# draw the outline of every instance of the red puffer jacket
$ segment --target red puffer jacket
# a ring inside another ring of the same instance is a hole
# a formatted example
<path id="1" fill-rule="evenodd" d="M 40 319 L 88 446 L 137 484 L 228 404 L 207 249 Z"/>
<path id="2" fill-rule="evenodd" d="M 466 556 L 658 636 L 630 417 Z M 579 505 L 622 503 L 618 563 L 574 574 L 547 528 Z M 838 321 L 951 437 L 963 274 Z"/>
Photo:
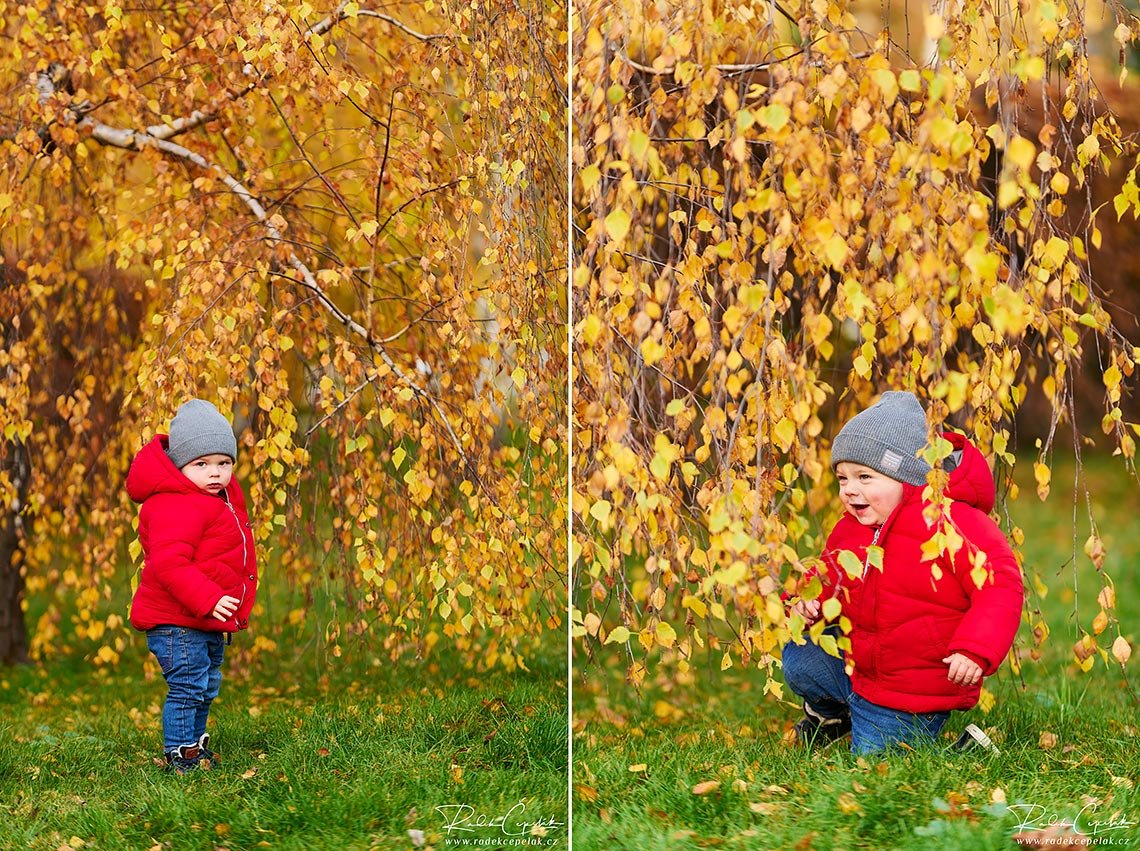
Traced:
<path id="1" fill-rule="evenodd" d="M 882 571 L 874 566 L 865 567 L 861 578 L 852 579 L 839 565 L 839 552 L 850 549 L 864 566 L 876 530 L 845 514 L 827 540 L 823 561 L 827 568 L 821 600 L 833 595 L 842 602 L 842 613 L 852 621 L 852 687 L 857 694 L 876 704 L 913 713 L 969 709 L 977 703 L 981 685 L 959 686 L 947 679 L 948 667 L 941 659 L 957 651 L 981 664 L 985 677 L 994 674 L 1011 647 L 1021 617 L 1023 587 L 1020 569 L 1003 533 L 988 515 L 994 504 L 994 481 L 985 458 L 964 436 L 947 432 L 943 436 L 963 452 L 960 464 L 951 472 L 946 492 L 953 501 L 949 518 L 966 542 L 952 560 L 943 552 L 936 560 L 942 576 L 935 580 L 931 561 L 923 562 L 921 548 L 934 532 L 924 521 L 922 487 L 905 484 L 902 502 L 880 528 L 878 546 L 883 548 Z M 984 566 L 991 573 L 979 589 L 971 577 L 972 559 L 979 550 L 986 555 Z"/>
<path id="2" fill-rule="evenodd" d="M 138 631 L 161 625 L 177 625 L 205 631 L 232 632 L 245 629 L 256 597 L 257 573 L 253 537 L 241 488 L 234 478 L 220 495 L 207 494 L 186 478 L 165 453 L 168 437 L 160 434 L 143 447 L 133 460 L 125 483 L 129 497 L 140 505 L 139 536 L 145 559 L 140 581 L 131 605 L 130 622 Z M 221 622 L 210 614 L 223 595 L 230 595 L 242 601 L 231 619 Z"/>

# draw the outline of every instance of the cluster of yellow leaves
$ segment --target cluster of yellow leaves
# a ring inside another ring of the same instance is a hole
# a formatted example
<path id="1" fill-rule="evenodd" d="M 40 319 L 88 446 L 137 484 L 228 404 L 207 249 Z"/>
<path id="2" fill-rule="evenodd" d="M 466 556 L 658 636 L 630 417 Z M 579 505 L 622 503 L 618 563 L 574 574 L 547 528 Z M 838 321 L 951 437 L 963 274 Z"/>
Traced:
<path id="1" fill-rule="evenodd" d="M 1013 464 L 1011 417 L 1034 388 L 1046 394 L 1059 418 L 1072 392 L 1070 377 L 1092 336 L 1105 354 L 1106 432 L 1129 461 L 1136 447 L 1120 409 L 1121 391 L 1140 355 L 1113 327 L 1089 277 L 1089 247 L 1101 241 L 1094 214 L 1076 232 L 1066 227 L 1072 191 L 1132 146 L 1090 99 L 1081 13 L 1063 4 L 963 8 L 924 21 L 936 51 L 929 64 L 901 64 L 886 34 L 864 34 L 844 2 L 719 4 L 700 0 L 652 6 L 626 0 L 585 2 L 576 34 L 574 201 L 578 226 L 572 286 L 575 323 L 573 631 L 591 655 L 609 643 L 627 651 L 628 679 L 640 683 L 651 650 L 684 670 L 701 647 L 724 668 L 738 661 L 772 667 L 774 650 L 803 624 L 786 620 L 781 591 L 793 591 L 836 517 L 825 435 L 884 389 L 911 389 L 927 401 L 936 423 L 952 418 L 985 451 Z M 1012 91 L 1025 88 L 1062 103 L 1034 139 L 1020 132 L 1006 105 Z M 1063 55 L 1062 93 L 1048 88 L 1044 69 Z M 962 545 L 950 529 L 941 531 L 930 559 Z M 1048 495 L 1047 444 L 1037 469 L 1038 494 Z M 1030 36 L 1010 39 L 1006 13 L 1023 21 Z M 987 193 L 983 176 L 989 166 L 998 169 L 997 191 Z M 945 459 L 953 447 L 936 439 L 930 461 Z M 997 117 L 970 99 L 982 91 Z M 974 581 L 984 581 L 988 570 L 978 558 Z M 935 505 L 945 479 L 934 474 Z"/>
<path id="2" fill-rule="evenodd" d="M 324 575 L 340 589 L 340 636 L 368 633 L 393 652 L 428 649 L 444 635 L 483 664 L 520 664 L 524 642 L 562 622 L 565 581 L 566 381 L 565 204 L 565 9 L 555 2 L 495 11 L 478 2 L 416 4 L 390 13 L 381 5 L 277 2 L 205 8 L 195 15 L 108 5 L 55 7 L 32 0 L 9 23 L 10 48 L 0 66 L 0 84 L 15 94 L 16 129 L 4 128 L 1 210 L 5 264 L 18 262 L 23 281 L 6 298 L 0 356 L 0 434 L 7 445 L 26 445 L 34 461 L 25 512 L 28 592 L 76 600 L 79 637 L 122 650 L 124 612 L 109 610 L 141 563 L 130 522 L 135 510 L 120 489 L 129 459 L 189 395 L 204 396 L 233 414 L 240 439 L 238 474 L 248 490 L 260 557 L 302 588 Z M 47 653 L 60 635 L 56 602 L 34 630 L 35 651 Z M 0 500 L 15 488 L 0 471 Z"/>

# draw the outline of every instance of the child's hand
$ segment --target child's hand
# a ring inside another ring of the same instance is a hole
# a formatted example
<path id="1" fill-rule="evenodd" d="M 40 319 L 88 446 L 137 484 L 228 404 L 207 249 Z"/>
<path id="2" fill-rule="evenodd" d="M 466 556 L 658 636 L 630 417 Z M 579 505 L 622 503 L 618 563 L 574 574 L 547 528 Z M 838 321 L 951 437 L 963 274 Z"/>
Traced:
<path id="1" fill-rule="evenodd" d="M 819 619 L 821 612 L 821 603 L 817 600 L 799 600 L 791 606 L 793 612 L 798 613 L 804 620 L 806 624 L 811 625 Z"/>
<path id="2" fill-rule="evenodd" d="M 215 606 L 212 613 L 213 617 L 221 621 L 225 621 L 230 619 L 236 611 L 240 603 L 240 599 L 227 595 L 223 595 Z"/>
<path id="3" fill-rule="evenodd" d="M 948 679 L 958 685 L 971 686 L 981 682 L 983 670 L 978 664 L 963 654 L 953 653 L 941 661 L 949 665 Z"/>

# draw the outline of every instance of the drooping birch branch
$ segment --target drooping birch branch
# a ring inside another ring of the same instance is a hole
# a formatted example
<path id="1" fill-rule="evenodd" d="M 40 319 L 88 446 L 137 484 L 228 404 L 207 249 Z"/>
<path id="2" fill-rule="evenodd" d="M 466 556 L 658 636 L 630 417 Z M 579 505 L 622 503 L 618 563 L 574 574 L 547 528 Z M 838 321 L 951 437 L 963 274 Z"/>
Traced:
<path id="1" fill-rule="evenodd" d="M 218 176 L 231 192 L 245 204 L 266 230 L 270 244 L 289 245 L 258 199 L 240 182 L 219 165 L 186 147 L 143 131 L 112 127 L 73 109 L 77 129 L 90 131 L 91 137 L 102 144 L 127 150 L 140 151 L 148 147 L 154 148 L 169 156 L 186 161 Z M 427 401 L 445 427 L 465 466 L 470 465 L 465 450 L 437 398 L 424 389 L 395 363 L 383 345 L 371 332 L 346 313 L 324 292 L 314 274 L 292 249 L 287 248 L 289 264 L 301 277 L 300 284 L 312 293 L 321 307 L 352 333 L 363 339 L 366 344 L 416 396 Z M 39 73 L 35 82 L 41 101 L 47 100 L 55 91 L 56 77 L 49 73 Z"/>

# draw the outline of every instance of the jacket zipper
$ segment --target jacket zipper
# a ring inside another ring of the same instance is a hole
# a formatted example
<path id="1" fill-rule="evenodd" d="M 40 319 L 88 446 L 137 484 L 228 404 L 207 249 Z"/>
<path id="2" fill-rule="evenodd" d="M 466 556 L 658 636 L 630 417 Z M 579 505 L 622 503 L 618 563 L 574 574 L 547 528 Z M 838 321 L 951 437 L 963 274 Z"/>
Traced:
<path id="1" fill-rule="evenodd" d="M 877 527 L 875 530 L 872 541 L 868 546 L 868 552 L 866 553 L 861 578 L 865 577 L 869 568 L 869 548 L 877 546 L 880 536 L 885 524 Z"/>
<path id="2" fill-rule="evenodd" d="M 242 571 L 244 575 L 246 568 L 247 556 L 246 541 L 244 532 L 241 526 L 241 522 L 236 513 L 236 512 L 228 498 L 223 491 L 223 498 L 231 514 L 234 518 L 239 530 L 239 535 L 241 536 L 243 552 Z"/>

